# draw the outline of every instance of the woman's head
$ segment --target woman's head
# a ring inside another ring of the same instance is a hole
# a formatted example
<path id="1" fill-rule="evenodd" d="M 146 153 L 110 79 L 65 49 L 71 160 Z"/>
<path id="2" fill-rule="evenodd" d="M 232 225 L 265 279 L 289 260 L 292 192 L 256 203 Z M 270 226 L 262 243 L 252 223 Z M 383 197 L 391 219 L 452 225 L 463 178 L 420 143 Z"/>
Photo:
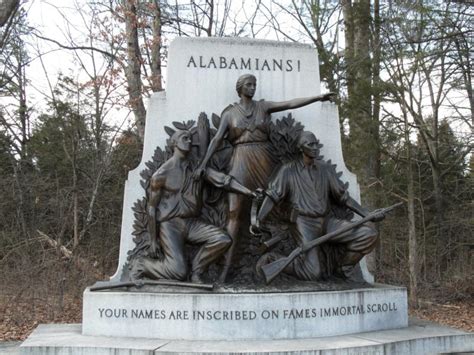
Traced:
<path id="1" fill-rule="evenodd" d="M 251 74 L 245 74 L 241 76 L 240 76 L 237 81 L 236 84 L 236 90 L 239 96 L 240 97 L 242 93 L 242 90 L 246 82 L 251 81 L 255 83 L 256 83 L 257 80 L 255 76 Z"/>

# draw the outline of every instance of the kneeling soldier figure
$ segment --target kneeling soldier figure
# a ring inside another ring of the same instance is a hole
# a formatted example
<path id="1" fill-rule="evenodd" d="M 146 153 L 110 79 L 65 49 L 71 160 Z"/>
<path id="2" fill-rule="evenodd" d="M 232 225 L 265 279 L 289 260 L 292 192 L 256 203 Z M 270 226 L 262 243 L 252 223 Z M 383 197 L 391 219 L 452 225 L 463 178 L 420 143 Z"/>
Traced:
<path id="1" fill-rule="evenodd" d="M 159 238 L 163 258 L 141 257 L 136 259 L 132 267 L 132 279 L 138 279 L 144 277 L 155 279 L 164 279 L 184 281 L 188 278 L 189 272 L 185 252 L 185 243 L 201 245 L 191 263 L 191 282 L 201 283 L 203 274 L 209 266 L 225 253 L 232 243 L 230 236 L 222 229 L 207 222 L 200 218 L 203 201 L 203 185 L 205 181 L 217 187 L 255 197 L 254 193 L 239 183 L 232 177 L 208 168 L 204 172 L 202 179 L 197 180 L 192 177 L 194 170 L 193 163 L 189 156 L 191 149 L 191 133 L 180 129 L 171 136 L 171 145 L 173 149 L 173 155 L 151 177 L 148 201 L 148 225 L 151 241 L 151 255 L 155 255 Z"/>
<path id="2" fill-rule="evenodd" d="M 291 208 L 295 226 L 294 238 L 299 246 L 316 239 L 323 235 L 350 225 L 350 221 L 337 218 L 331 214 L 331 203 L 336 203 L 351 210 L 363 217 L 367 216 L 367 211 L 348 194 L 345 187 L 330 164 L 318 159 L 320 145 L 314 134 L 310 132 L 302 132 L 298 144 L 302 153 L 300 158 L 283 165 L 273 177 L 266 192 L 266 196 L 258 213 L 256 230 L 258 226 L 268 215 L 276 204 L 285 203 Z M 338 273 L 351 278 L 353 269 L 362 258 L 373 250 L 378 237 L 377 231 L 371 221 L 333 237 L 328 243 L 343 251 L 337 261 Z M 302 280 L 318 280 L 323 276 L 319 254 L 319 247 L 314 247 L 290 264 L 284 271 Z M 265 259 L 266 263 L 274 261 L 275 256 L 269 253 Z M 378 221 L 383 219 L 385 215 L 381 214 L 372 221 Z"/>

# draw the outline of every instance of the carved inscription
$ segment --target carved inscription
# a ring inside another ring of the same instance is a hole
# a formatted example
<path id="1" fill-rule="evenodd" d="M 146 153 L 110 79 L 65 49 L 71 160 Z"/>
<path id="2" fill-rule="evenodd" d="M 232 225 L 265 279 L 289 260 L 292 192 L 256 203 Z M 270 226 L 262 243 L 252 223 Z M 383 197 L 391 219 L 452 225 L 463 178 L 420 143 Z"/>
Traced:
<path id="1" fill-rule="evenodd" d="M 395 302 L 387 302 L 385 303 L 375 303 L 334 307 L 277 309 L 266 309 L 258 312 L 253 310 L 195 310 L 191 311 L 185 310 L 170 310 L 138 308 L 131 309 L 119 308 L 98 308 L 98 314 L 100 318 L 146 319 L 155 320 L 182 320 L 205 321 L 250 321 L 258 319 L 267 320 L 284 319 L 282 320 L 321 318 L 336 317 L 342 317 L 375 313 L 385 313 L 399 311 Z"/>
<path id="2" fill-rule="evenodd" d="M 190 56 L 187 62 L 187 67 L 190 68 L 213 69 L 231 69 L 242 70 L 265 71 L 271 71 L 290 72 L 294 71 L 301 72 L 301 60 L 283 59 L 270 59 L 243 57 L 227 57 L 221 56 L 217 57 L 195 56 Z"/>

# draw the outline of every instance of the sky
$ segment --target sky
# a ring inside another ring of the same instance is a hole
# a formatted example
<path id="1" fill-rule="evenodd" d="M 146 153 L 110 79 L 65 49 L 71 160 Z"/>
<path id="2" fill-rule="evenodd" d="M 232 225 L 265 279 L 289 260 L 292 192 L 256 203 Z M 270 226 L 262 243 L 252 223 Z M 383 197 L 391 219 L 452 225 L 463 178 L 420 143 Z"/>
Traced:
<path id="1" fill-rule="evenodd" d="M 80 82 L 87 80 L 87 77 L 75 59 L 71 51 L 60 49 L 56 44 L 31 36 L 29 49 L 32 60 L 26 71 L 27 76 L 30 80 L 28 91 L 28 98 L 30 106 L 37 112 L 46 111 L 48 98 L 51 94 L 51 87 L 55 87 L 59 74 L 71 77 Z M 23 4 L 26 11 L 29 24 L 47 38 L 51 38 L 63 44 L 68 44 L 68 37 L 74 38 L 77 43 L 81 43 L 88 35 L 85 21 L 76 8 L 86 8 L 87 0 L 30 0 Z M 256 3 L 254 0 L 246 0 L 242 1 L 233 1 L 233 6 L 238 5 L 233 15 L 236 23 L 245 22 L 251 15 Z M 262 17 L 256 20 L 255 30 L 258 37 L 273 40 L 288 40 L 274 32 L 268 26 L 263 29 L 258 29 L 269 21 Z M 119 109 L 113 116 L 114 123 L 121 125 L 125 118 L 130 126 L 133 122 L 129 109 Z M 264 0 L 270 11 L 281 14 L 281 10 L 273 8 L 270 1 Z M 166 89 L 166 63 L 163 68 L 164 84 Z M 186 4 L 190 1 L 177 0 L 179 4 Z M 232 30 L 233 22 L 228 22 L 228 27 Z M 218 11 L 223 11 L 221 6 Z"/>
<path id="2" fill-rule="evenodd" d="M 30 84 L 28 88 L 28 97 L 29 103 L 37 113 L 47 109 L 47 102 L 50 95 L 50 86 L 55 87 L 59 73 L 73 78 L 79 81 L 85 81 L 87 77 L 75 61 L 72 51 L 58 49 L 57 45 L 31 36 L 30 54 L 33 59 L 26 70 L 27 76 L 30 80 Z M 76 9 L 78 7 L 83 7 L 86 1 L 80 0 L 29 0 L 23 5 L 27 12 L 29 24 L 37 30 L 45 37 L 54 39 L 66 45 L 68 34 L 80 42 L 87 34 L 83 20 Z M 291 35 L 296 38 L 304 38 L 295 28 L 290 18 L 281 11 L 277 6 L 273 6 L 270 10 L 279 16 L 279 22 L 288 28 Z M 113 113 L 113 123 L 121 125 L 125 119 L 126 126 L 133 123 L 129 110 L 121 109 Z M 284 40 L 285 38 L 274 31 L 268 30 L 259 31 L 256 25 L 258 37 L 267 39 Z M 246 0 L 245 4 L 247 11 L 237 10 L 237 21 L 244 21 L 251 13 L 250 7 L 256 1 Z M 458 122 L 452 128 L 460 134 L 466 132 L 467 126 Z M 460 106 L 467 106 L 462 95 L 454 94 L 451 100 L 458 102 Z M 265 25 L 269 19 L 262 17 L 255 20 L 258 25 Z M 39 52 L 43 53 L 40 57 L 35 55 Z M 445 111 L 444 115 L 449 116 L 450 112 Z M 190 2 L 179 0 L 180 3 Z M 390 104 L 385 106 L 390 110 Z M 270 7 L 270 1 L 266 2 Z M 342 37 L 340 45 L 343 45 Z"/>
<path id="3" fill-rule="evenodd" d="M 32 60 L 26 71 L 27 76 L 30 80 L 28 91 L 29 104 L 38 112 L 46 109 L 47 97 L 50 97 L 50 88 L 55 86 L 60 73 L 80 81 L 87 80 L 87 77 L 74 59 L 74 55 L 71 51 L 60 49 L 56 44 L 45 41 L 32 36 L 30 48 Z M 75 8 L 84 6 L 87 1 L 77 0 L 30 0 L 25 3 L 24 7 L 28 14 L 28 20 L 30 25 L 40 32 L 43 37 L 52 38 L 63 44 L 67 44 L 69 35 L 80 44 L 87 35 L 87 30 L 83 19 Z M 118 124 L 128 117 L 130 125 L 132 122 L 129 110 L 122 109 L 114 115 L 114 121 Z M 255 1 L 246 0 L 245 4 L 247 11 L 239 11 L 237 16 L 243 19 L 250 13 Z M 271 31 L 259 32 L 264 38 L 277 40 L 277 36 Z M 166 88 L 166 65 L 164 65 L 164 85 Z M 181 0 L 177 3 L 190 3 Z M 36 55 L 41 52 L 41 56 Z"/>
<path id="4" fill-rule="evenodd" d="M 72 51 L 60 48 L 55 44 L 30 35 L 30 43 L 29 50 L 32 61 L 26 69 L 26 74 L 30 81 L 27 93 L 29 104 L 36 114 L 48 111 L 47 101 L 51 96 L 51 88 L 55 87 L 60 75 L 67 76 L 81 83 L 87 81 L 88 77 L 80 66 Z M 76 9 L 82 1 L 72 0 L 53 0 L 49 1 L 39 0 L 30 0 L 24 6 L 27 13 L 29 25 L 36 29 L 43 37 L 51 38 L 63 44 L 68 45 L 68 36 L 72 37 L 78 43 L 82 43 L 87 36 L 87 30 L 81 17 Z M 109 123 L 125 129 L 133 125 L 133 118 L 129 108 L 116 107 L 108 119 Z M 91 62 L 86 56 L 81 56 L 90 68 Z M 98 61 L 104 63 L 100 55 L 95 55 Z"/>

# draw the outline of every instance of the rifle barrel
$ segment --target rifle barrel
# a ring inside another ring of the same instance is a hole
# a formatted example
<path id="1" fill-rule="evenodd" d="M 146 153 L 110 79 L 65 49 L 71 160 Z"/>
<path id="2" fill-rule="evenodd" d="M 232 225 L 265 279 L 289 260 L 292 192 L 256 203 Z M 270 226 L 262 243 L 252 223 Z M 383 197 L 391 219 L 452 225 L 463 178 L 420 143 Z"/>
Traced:
<path id="1" fill-rule="evenodd" d="M 366 222 L 373 220 L 376 215 L 380 213 L 387 213 L 403 204 L 402 201 L 391 206 L 374 211 L 363 218 L 314 240 L 308 242 L 297 248 L 288 256 L 262 266 L 262 270 L 263 271 L 267 285 L 290 264 L 300 254 L 311 249 L 320 244 L 321 244 L 334 237 L 350 230 Z"/>
<path id="2" fill-rule="evenodd" d="M 91 287 L 89 291 L 96 291 L 126 287 L 140 287 L 144 285 L 151 285 L 172 286 L 192 288 L 196 288 L 208 290 L 214 290 L 214 284 L 205 284 L 185 282 L 178 281 L 172 280 L 141 280 L 136 282 L 131 281 L 112 283 L 106 283 Z"/>

